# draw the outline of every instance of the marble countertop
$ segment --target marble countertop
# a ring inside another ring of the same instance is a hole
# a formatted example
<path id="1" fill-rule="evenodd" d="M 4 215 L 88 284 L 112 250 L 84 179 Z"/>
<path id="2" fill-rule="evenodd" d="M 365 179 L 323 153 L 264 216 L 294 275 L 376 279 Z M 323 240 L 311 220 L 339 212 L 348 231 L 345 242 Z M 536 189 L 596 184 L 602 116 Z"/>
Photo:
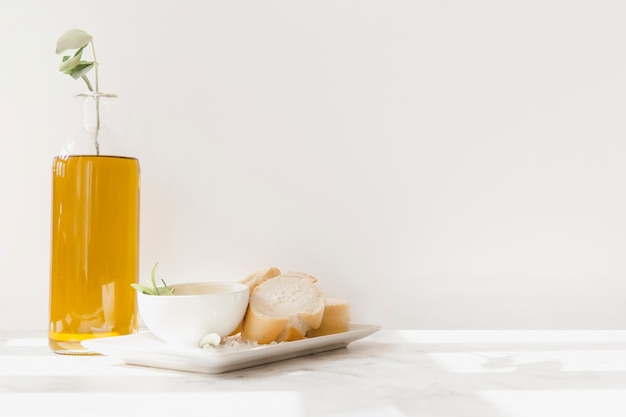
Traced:
<path id="1" fill-rule="evenodd" d="M 153 412 L 162 415 L 173 413 L 178 416 L 244 415 L 263 416 L 374 416 L 483 417 L 626 416 L 626 331 L 408 331 L 383 329 L 375 334 L 352 343 L 346 348 L 216 375 L 200 374 L 128 365 L 111 356 L 64 356 L 49 352 L 45 333 L 27 332 L 0 332 L 0 410 L 20 410 L 17 415 L 76 416 L 148 415 Z"/>

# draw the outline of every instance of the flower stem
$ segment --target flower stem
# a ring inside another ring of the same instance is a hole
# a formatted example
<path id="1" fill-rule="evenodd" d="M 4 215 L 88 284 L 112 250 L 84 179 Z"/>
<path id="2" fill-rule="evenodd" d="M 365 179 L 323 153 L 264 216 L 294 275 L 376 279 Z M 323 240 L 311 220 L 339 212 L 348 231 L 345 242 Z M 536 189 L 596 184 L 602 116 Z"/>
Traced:
<path id="1" fill-rule="evenodd" d="M 93 88 L 89 80 L 86 75 L 83 75 L 81 78 L 84 80 L 89 90 L 89 91 L 93 92 Z"/>
<path id="2" fill-rule="evenodd" d="M 96 116 L 96 127 L 94 140 L 95 144 L 96 151 L 96 155 L 100 155 L 99 141 L 98 138 L 100 127 L 100 105 L 99 107 L 100 101 L 99 103 L 100 98 L 99 95 L 95 95 Z"/>
<path id="3" fill-rule="evenodd" d="M 98 138 L 100 127 L 100 108 L 99 95 L 95 96 L 96 116 L 96 122 L 95 139 L 94 137 L 96 151 L 96 155 L 100 155 L 99 143 Z M 94 64 L 95 76 L 95 92 L 98 94 L 100 93 L 99 88 L 98 65 L 93 38 L 90 43 L 91 43 L 92 55 Z M 87 80 L 88 88 L 92 91 L 91 85 Z"/>
<path id="4" fill-rule="evenodd" d="M 98 63 L 96 55 L 94 43 L 92 38 L 91 42 L 92 55 L 95 68 L 94 67 L 95 75 L 95 84 L 96 92 L 99 92 L 99 88 L 98 67 Z"/>

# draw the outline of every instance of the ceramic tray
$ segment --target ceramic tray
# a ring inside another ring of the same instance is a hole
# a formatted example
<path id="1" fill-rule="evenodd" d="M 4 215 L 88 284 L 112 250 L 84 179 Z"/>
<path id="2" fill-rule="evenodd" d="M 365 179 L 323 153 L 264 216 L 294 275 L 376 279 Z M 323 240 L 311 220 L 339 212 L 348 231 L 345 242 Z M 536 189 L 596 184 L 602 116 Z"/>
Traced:
<path id="1" fill-rule="evenodd" d="M 289 342 L 275 343 L 267 345 L 254 345 L 230 338 L 222 345 L 216 348 L 189 348 L 173 346 L 164 342 L 149 332 L 142 332 L 132 335 L 92 339 L 81 342 L 84 347 L 101 354 L 116 357 L 127 364 L 201 373 L 217 374 L 297 357 L 309 355 L 346 347 L 352 342 L 368 336 L 380 330 L 380 325 L 350 324 L 350 331 Z"/>

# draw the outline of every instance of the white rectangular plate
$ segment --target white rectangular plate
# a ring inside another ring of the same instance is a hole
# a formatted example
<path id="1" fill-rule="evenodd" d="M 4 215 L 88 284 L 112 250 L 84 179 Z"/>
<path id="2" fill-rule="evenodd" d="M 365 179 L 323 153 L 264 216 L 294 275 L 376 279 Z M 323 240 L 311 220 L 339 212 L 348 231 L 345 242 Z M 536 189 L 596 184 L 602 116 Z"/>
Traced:
<path id="1" fill-rule="evenodd" d="M 225 348 L 208 349 L 179 347 L 168 344 L 162 341 L 149 332 L 144 332 L 132 335 L 91 339 L 82 342 L 83 347 L 107 356 L 116 357 L 127 364 L 201 373 L 217 374 L 292 358 L 319 353 L 331 350 L 347 347 L 351 342 L 368 336 L 380 330 L 380 325 L 351 324 L 349 331 L 330 335 L 311 338 L 295 341 L 253 346 L 243 346 L 239 349 Z"/>

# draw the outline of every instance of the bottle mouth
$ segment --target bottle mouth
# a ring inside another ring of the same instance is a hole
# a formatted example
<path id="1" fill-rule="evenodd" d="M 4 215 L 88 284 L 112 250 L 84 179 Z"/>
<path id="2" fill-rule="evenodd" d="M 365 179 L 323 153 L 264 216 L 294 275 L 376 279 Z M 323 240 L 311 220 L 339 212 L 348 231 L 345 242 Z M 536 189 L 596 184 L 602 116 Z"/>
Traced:
<path id="1" fill-rule="evenodd" d="M 107 98 L 117 98 L 117 94 L 110 94 L 99 92 L 84 92 L 86 93 L 81 93 L 76 95 L 75 97 L 87 97 L 94 98 L 98 97 L 98 98 L 102 97 Z"/>

